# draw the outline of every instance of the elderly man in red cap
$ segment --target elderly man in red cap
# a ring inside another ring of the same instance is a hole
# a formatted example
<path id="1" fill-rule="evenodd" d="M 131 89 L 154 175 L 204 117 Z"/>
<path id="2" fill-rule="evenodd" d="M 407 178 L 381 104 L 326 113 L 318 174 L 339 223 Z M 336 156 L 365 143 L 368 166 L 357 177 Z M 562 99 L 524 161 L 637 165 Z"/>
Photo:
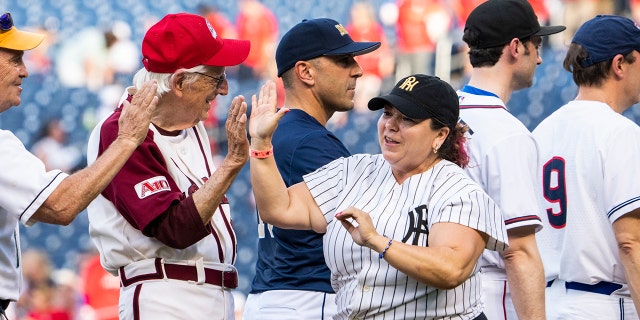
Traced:
<path id="1" fill-rule="evenodd" d="M 0 173 L 0 242 L 0 320 L 11 301 L 19 299 L 22 283 L 20 254 L 19 223 L 30 226 L 37 222 L 67 225 L 103 190 L 146 136 L 151 116 L 158 100 L 154 95 L 157 86 L 154 80 L 140 83 L 140 91 L 122 106 L 118 129 L 112 132 L 111 143 L 103 148 L 100 156 L 92 165 L 69 176 L 58 169 L 47 171 L 41 160 L 26 150 L 24 146 L 14 134 L 6 130 L 0 130 L 0 162 L 2 166 Z M 29 75 L 23 60 L 24 51 L 37 47 L 44 39 L 43 35 L 19 30 L 14 25 L 11 13 L 0 14 L 0 89 L 0 113 L 21 103 L 22 81 Z"/>
<path id="2" fill-rule="evenodd" d="M 215 169 L 204 122 L 216 96 L 228 94 L 229 87 L 225 75 L 225 67 L 240 64 L 248 55 L 250 44 L 245 40 L 222 39 L 205 18 L 194 14 L 180 13 L 167 15 L 148 30 L 142 42 L 143 68 L 133 77 L 134 86 L 127 89 L 121 100 L 126 102 L 146 80 L 157 80 L 159 101 L 153 114 L 146 139 L 100 196 L 89 206 L 90 234 L 100 253 L 102 266 L 109 272 L 120 277 L 121 283 L 119 307 L 120 319 L 234 319 L 234 304 L 231 290 L 237 287 L 238 277 L 234 264 L 236 257 L 236 238 L 232 227 L 230 209 L 225 193 L 249 157 L 249 146 L 245 128 L 247 104 L 241 95 L 232 100 L 225 126 L 229 144 L 229 152 L 219 167 Z M 89 164 L 113 141 L 121 112 L 118 108 L 95 128 L 90 138 L 87 157 Z"/>

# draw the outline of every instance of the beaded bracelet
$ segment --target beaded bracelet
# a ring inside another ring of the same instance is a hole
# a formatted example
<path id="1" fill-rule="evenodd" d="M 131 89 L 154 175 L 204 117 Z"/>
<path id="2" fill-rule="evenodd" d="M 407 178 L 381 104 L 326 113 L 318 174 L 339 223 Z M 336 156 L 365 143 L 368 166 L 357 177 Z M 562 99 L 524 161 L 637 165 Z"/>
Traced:
<path id="1" fill-rule="evenodd" d="M 383 259 L 384 256 L 386 252 L 389 248 L 391 245 L 393 240 L 391 239 L 389 239 L 389 241 L 387 245 L 381 253 L 379 253 L 379 259 Z"/>

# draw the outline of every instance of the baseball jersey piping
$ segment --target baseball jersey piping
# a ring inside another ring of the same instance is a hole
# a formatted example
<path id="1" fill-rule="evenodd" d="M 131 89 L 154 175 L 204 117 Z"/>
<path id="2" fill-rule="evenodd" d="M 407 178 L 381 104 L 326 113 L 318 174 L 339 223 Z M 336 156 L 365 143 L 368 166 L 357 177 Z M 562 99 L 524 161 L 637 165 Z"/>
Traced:
<path id="1" fill-rule="evenodd" d="M 196 138 L 198 142 L 199 147 L 204 159 L 205 164 L 208 175 L 211 176 L 211 172 L 209 164 L 205 155 L 205 152 L 200 136 L 197 131 L 195 127 L 192 128 L 192 129 Z"/>
<path id="2" fill-rule="evenodd" d="M 223 208 L 220 204 L 218 207 L 221 215 L 223 216 L 223 220 L 226 228 L 230 236 L 232 241 L 232 245 L 234 248 L 234 252 L 232 256 L 231 263 L 235 262 L 235 256 L 236 240 L 234 234 L 231 229 L 227 221 Z M 225 261 L 224 252 L 220 238 L 210 221 L 211 233 L 215 239 L 218 245 L 218 252 L 219 260 L 224 263 Z M 194 126 L 193 131 L 195 136 L 198 142 L 201 153 L 202 153 L 206 169 L 209 176 L 211 176 L 211 172 L 210 170 L 209 163 L 205 155 L 205 152 L 198 132 Z M 194 185 L 195 184 L 180 168 L 171 156 L 171 159 L 182 174 Z"/>
<path id="3" fill-rule="evenodd" d="M 526 215 L 528 216 L 523 216 L 505 220 L 505 225 L 507 225 L 519 222 L 526 221 L 536 220 L 541 222 L 541 218 L 539 216 L 535 215 Z"/>
<path id="4" fill-rule="evenodd" d="M 211 228 L 211 233 L 212 235 L 215 239 L 218 244 L 218 255 L 221 262 L 224 263 L 224 256 L 223 249 L 221 246 L 221 240 L 213 226 Z"/>
<path id="5" fill-rule="evenodd" d="M 461 104 L 460 109 L 503 109 L 507 110 L 504 106 L 498 105 L 470 105 L 462 106 Z"/>
<path id="6" fill-rule="evenodd" d="M 616 206 L 610 210 L 607 214 L 608 217 L 610 218 L 615 212 L 632 203 L 638 201 L 640 201 L 640 196 L 639 196 L 628 200 Z"/>
<path id="7" fill-rule="evenodd" d="M 231 217 L 227 217 L 221 204 L 217 207 L 219 207 L 220 214 L 222 215 L 225 226 L 230 237 L 232 242 L 232 245 L 234 249 L 232 252 L 232 258 L 230 263 L 235 263 L 237 248 L 237 242 L 235 237 L 235 233 L 233 231 L 229 221 L 231 221 Z M 224 263 L 224 255 L 223 253 L 220 257 L 222 263 L 223 261 Z M 220 242 L 219 249 L 220 247 L 221 249 L 222 245 Z"/>
<path id="8" fill-rule="evenodd" d="M 43 188 L 41 190 L 38 194 L 30 203 L 20 215 L 19 218 L 19 220 L 21 220 L 23 215 L 30 209 L 33 204 L 48 187 L 53 183 L 62 172 L 57 173 L 52 180 Z"/>

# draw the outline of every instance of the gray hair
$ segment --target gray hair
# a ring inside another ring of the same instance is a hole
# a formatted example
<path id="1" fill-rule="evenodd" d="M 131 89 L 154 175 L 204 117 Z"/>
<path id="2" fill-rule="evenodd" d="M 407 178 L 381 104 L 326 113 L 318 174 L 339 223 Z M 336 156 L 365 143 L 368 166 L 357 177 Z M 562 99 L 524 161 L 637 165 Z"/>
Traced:
<path id="1" fill-rule="evenodd" d="M 156 73 L 147 71 L 144 67 L 137 71 L 133 78 L 133 84 L 136 89 L 140 89 L 145 82 L 151 80 L 156 80 L 158 84 L 156 96 L 160 97 L 171 90 L 171 80 L 175 73 Z M 185 86 L 194 83 L 198 76 L 195 72 L 206 72 L 206 68 L 204 65 L 200 65 L 189 69 L 185 69 L 186 73 L 184 81 Z"/>

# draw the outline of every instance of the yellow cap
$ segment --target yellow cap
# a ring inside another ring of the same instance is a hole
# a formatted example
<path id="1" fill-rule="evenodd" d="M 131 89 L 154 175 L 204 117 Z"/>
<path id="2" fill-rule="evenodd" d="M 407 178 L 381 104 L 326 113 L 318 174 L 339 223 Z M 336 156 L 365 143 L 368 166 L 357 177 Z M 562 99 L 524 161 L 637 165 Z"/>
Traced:
<path id="1" fill-rule="evenodd" d="M 0 32 L 0 48 L 3 48 L 22 51 L 30 50 L 38 46 L 44 39 L 45 35 L 41 34 L 18 30 L 14 25 L 9 31 Z"/>

